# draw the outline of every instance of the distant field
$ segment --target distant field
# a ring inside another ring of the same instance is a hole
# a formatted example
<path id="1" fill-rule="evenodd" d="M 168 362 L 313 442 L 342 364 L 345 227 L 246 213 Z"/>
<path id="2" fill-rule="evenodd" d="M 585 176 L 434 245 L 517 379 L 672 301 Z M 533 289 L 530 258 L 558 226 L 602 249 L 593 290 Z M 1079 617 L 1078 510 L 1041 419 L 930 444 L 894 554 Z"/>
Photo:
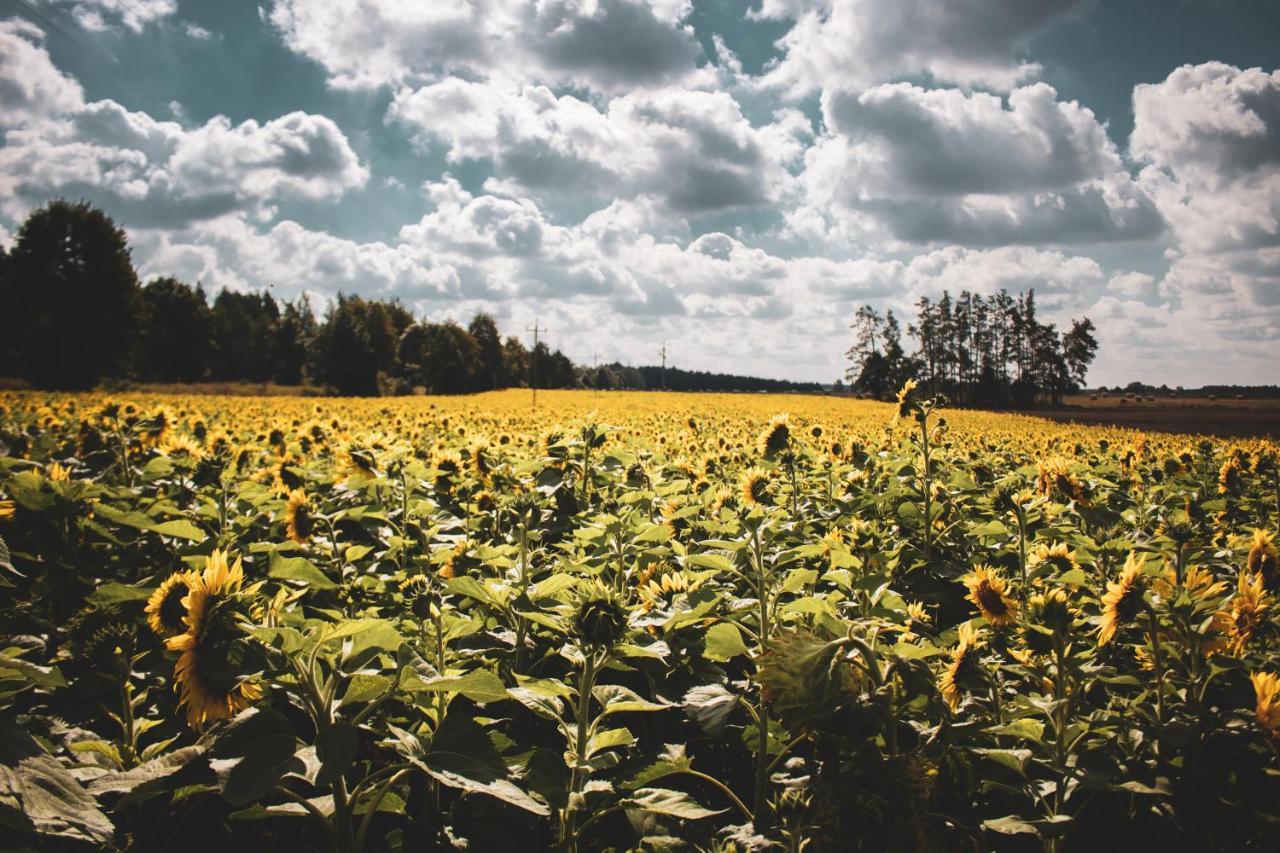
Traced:
<path id="1" fill-rule="evenodd" d="M 1280 435 L 1280 399 L 1248 399 L 1193 397 L 1166 397 L 1156 396 L 1154 400 L 1129 398 L 1127 403 L 1122 403 L 1120 396 L 1114 395 L 1092 399 L 1090 395 L 1077 395 L 1066 398 L 1065 407 L 1055 410 L 1036 411 L 1037 415 L 1057 421 L 1097 425 L 1108 425 L 1163 432 L 1196 433 L 1231 437 Z"/>

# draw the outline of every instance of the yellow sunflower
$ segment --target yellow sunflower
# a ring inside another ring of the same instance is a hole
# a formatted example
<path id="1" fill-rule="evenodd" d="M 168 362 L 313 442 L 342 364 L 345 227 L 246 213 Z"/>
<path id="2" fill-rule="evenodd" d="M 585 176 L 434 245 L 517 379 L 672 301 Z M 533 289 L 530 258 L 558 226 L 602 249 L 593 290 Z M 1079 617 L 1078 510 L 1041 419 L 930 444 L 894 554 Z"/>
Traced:
<path id="1" fill-rule="evenodd" d="M 1280 738 L 1280 676 L 1274 673 L 1264 673 L 1258 672 L 1250 676 L 1255 691 L 1256 701 L 1255 715 L 1260 726 L 1273 738 Z"/>
<path id="2" fill-rule="evenodd" d="M 1028 568 L 1034 569 L 1043 566 L 1049 570 L 1050 576 L 1057 577 L 1077 568 L 1076 554 L 1064 543 L 1058 543 L 1053 545 L 1041 544 L 1034 549 L 1028 557 Z"/>
<path id="3" fill-rule="evenodd" d="M 1008 596 L 1006 583 L 991 567 L 984 565 L 977 565 L 972 572 L 963 578 L 963 582 L 969 591 L 968 599 L 976 606 L 982 616 L 995 628 L 1011 624 L 1017 620 L 1018 603 Z"/>
<path id="4" fill-rule="evenodd" d="M 757 447 L 759 454 L 768 460 L 789 449 L 791 441 L 791 433 L 788 414 L 780 414 L 774 416 L 759 437 Z"/>
<path id="5" fill-rule="evenodd" d="M 186 610 L 184 602 L 194 583 L 195 573 L 188 571 L 180 571 L 172 574 L 163 582 L 149 598 L 145 610 L 148 624 L 155 634 L 162 638 L 168 638 L 185 632 L 187 627 L 185 621 Z"/>
<path id="6" fill-rule="evenodd" d="M 1239 576 L 1236 593 L 1228 603 L 1213 616 L 1213 627 L 1225 637 L 1227 653 L 1240 658 L 1271 605 L 1270 596 L 1265 590 L 1262 575 L 1242 571 Z"/>
<path id="7" fill-rule="evenodd" d="M 1280 581 L 1280 559 L 1275 542 L 1274 535 L 1261 529 L 1255 529 L 1250 549 L 1247 556 L 1247 565 L 1250 572 L 1260 575 L 1268 588 L 1277 586 Z"/>
<path id="8" fill-rule="evenodd" d="M 310 539 L 314 531 L 315 523 L 308 497 L 302 489 L 295 489 L 289 493 L 285 513 L 285 524 L 288 538 L 298 544 L 306 544 Z"/>
<path id="9" fill-rule="evenodd" d="M 952 709 L 957 708 L 966 689 L 970 689 L 979 678 L 978 652 L 982 645 L 970 622 L 959 626 L 957 646 L 951 651 L 951 661 L 940 678 L 939 687 L 943 697 Z"/>
<path id="10" fill-rule="evenodd" d="M 244 580 L 242 563 L 238 558 L 232 567 L 223 552 L 216 550 L 208 558 L 203 573 L 192 575 L 189 594 L 184 598 L 186 632 L 166 640 L 166 647 L 181 654 L 174 670 L 181 696 L 180 705 L 186 705 L 188 724 L 197 731 L 209 723 L 231 717 L 262 697 L 261 686 L 244 678 L 243 667 L 246 644 L 237 624 L 245 617 L 246 603 L 239 594 Z"/>
<path id="11" fill-rule="evenodd" d="M 660 609 L 670 606 L 678 594 L 689 592 L 698 585 L 690 584 L 683 572 L 671 571 L 660 572 L 657 577 L 651 577 L 637 587 L 637 592 L 640 599 L 642 609 L 647 612 L 656 607 Z"/>
<path id="12" fill-rule="evenodd" d="M 743 503 L 746 507 L 763 506 L 769 506 L 773 504 L 773 498 L 769 473 L 762 468 L 750 468 L 743 473 L 739 481 L 740 492 Z"/>
<path id="13" fill-rule="evenodd" d="M 1109 582 L 1106 593 L 1102 596 L 1103 611 L 1098 640 L 1100 646 L 1110 643 L 1119 628 L 1135 619 L 1143 604 L 1143 595 L 1146 585 L 1144 575 L 1146 555 L 1139 556 L 1136 552 L 1130 552 L 1118 580 Z"/>
<path id="14" fill-rule="evenodd" d="M 7 521 L 12 519 L 16 513 L 16 505 L 14 501 L 10 500 L 0 500 L 0 521 Z"/>

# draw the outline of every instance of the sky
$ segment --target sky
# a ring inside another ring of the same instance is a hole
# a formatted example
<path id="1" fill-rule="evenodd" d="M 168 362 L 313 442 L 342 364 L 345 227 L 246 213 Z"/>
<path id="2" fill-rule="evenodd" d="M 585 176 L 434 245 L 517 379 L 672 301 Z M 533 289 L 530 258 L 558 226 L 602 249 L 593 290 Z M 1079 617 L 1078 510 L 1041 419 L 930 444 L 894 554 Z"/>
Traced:
<path id="1" fill-rule="evenodd" d="M 919 297 L 1034 288 L 1043 317 L 1064 327 L 1088 315 L 1101 345 L 1088 382 L 1184 385 L 1280 382 L 1280 3 L 1268 0 L 261 0 L 0 0 L 0 243 L 8 245 L 25 215 L 54 197 L 90 200 L 126 229 L 141 278 L 172 275 L 213 292 L 226 288 L 307 297 L 319 311 L 340 292 L 399 299 L 421 318 L 466 320 L 482 309 L 523 339 L 536 320 L 547 341 L 578 362 L 656 363 L 663 344 L 676 367 L 829 382 L 843 374 L 853 312 L 864 303 L 910 318 Z"/>

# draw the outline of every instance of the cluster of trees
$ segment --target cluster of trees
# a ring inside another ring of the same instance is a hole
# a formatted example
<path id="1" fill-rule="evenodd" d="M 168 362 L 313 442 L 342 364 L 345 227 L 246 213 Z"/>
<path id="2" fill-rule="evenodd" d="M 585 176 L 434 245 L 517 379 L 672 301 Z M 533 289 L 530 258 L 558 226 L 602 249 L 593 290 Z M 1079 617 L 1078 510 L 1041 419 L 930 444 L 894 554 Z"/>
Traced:
<path id="1" fill-rule="evenodd" d="M 852 326 L 855 340 L 847 355 L 851 365 L 846 375 L 854 390 L 881 398 L 891 394 L 909 378 L 916 378 L 928 393 L 945 394 L 952 402 L 971 405 L 1027 407 L 1046 402 L 1059 403 L 1063 395 L 1080 389 L 1097 350 L 1094 324 L 1087 318 L 1072 321 L 1071 330 L 1061 334 L 1054 325 L 1038 321 L 1033 290 L 1013 296 L 1003 290 L 989 297 L 964 291 L 954 298 L 947 291 L 935 302 L 924 296 L 916 303 L 917 317 L 906 330 L 920 344 L 913 354 L 904 349 L 901 323 L 891 310 L 882 315 L 869 305 L 858 308 Z"/>
<path id="2" fill-rule="evenodd" d="M 789 381 L 701 371 L 690 371 L 672 367 L 650 366 L 631 367 L 615 363 L 580 370 L 581 382 L 584 387 L 607 389 L 697 391 L 727 392 L 732 391 L 760 392 L 819 392 L 823 389 L 819 383 Z"/>
<path id="3" fill-rule="evenodd" d="M 458 393 L 529 384 L 545 388 L 576 386 L 579 378 L 569 358 L 540 342 L 531 352 L 517 337 L 502 338 L 492 317 L 479 313 L 466 328 L 452 322 L 418 321 L 400 302 L 341 295 L 322 320 L 316 318 L 305 299 L 280 302 L 268 293 L 220 292 L 210 305 L 204 290 L 167 277 L 140 286 L 124 233 L 105 213 L 89 205 L 57 200 L 31 213 L 19 229 L 9 251 L 0 250 L 0 375 L 17 375 L 39 388 L 89 389 L 107 377 L 160 382 L 237 381 L 317 384 L 343 394 L 403 393 L 422 386 L 432 393 Z"/>

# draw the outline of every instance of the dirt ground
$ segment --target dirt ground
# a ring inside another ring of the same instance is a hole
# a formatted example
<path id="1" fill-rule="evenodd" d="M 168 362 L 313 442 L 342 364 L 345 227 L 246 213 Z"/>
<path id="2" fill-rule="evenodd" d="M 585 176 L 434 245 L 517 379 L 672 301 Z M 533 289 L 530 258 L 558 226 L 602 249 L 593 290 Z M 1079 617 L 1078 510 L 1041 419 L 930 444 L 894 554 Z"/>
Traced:
<path id="1" fill-rule="evenodd" d="M 1038 410 L 1030 414 L 1063 422 L 1109 425 L 1164 432 L 1207 434 L 1226 437 L 1270 436 L 1280 438 L 1280 399 L 1210 399 L 1206 397 L 1158 397 L 1154 400 L 1129 398 L 1123 403 L 1118 395 L 1114 395 L 1093 399 L 1088 395 L 1069 397 L 1061 409 Z"/>

